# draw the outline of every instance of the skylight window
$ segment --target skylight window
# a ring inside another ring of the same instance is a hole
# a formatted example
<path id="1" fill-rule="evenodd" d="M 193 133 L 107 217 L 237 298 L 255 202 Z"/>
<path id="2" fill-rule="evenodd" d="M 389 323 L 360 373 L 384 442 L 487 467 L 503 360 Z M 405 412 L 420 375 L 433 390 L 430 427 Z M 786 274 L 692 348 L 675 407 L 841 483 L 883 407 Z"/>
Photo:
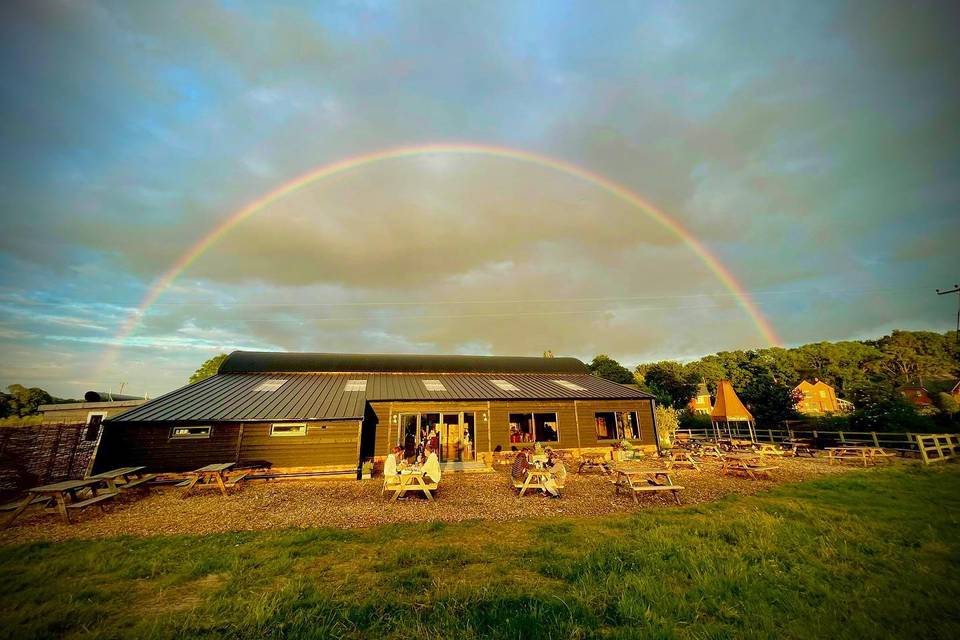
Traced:
<path id="1" fill-rule="evenodd" d="M 367 380 L 363 379 L 357 380 L 348 380 L 344 387 L 344 392 L 362 392 L 366 390 Z"/>
<path id="2" fill-rule="evenodd" d="M 512 383 L 506 380 L 496 379 L 491 379 L 490 382 L 495 386 L 502 390 L 507 391 L 521 391 L 518 387 Z"/>
<path id="3" fill-rule="evenodd" d="M 255 392 L 273 392 L 279 389 L 288 380 L 282 379 L 271 379 L 263 382 L 252 390 Z"/>
<path id="4" fill-rule="evenodd" d="M 430 379 L 424 379 L 423 383 L 427 391 L 432 391 L 445 392 L 446 388 L 445 387 L 440 380 Z"/>
<path id="5" fill-rule="evenodd" d="M 567 389 L 575 391 L 587 391 L 586 388 L 576 384 L 567 380 L 553 380 L 553 382 Z"/>

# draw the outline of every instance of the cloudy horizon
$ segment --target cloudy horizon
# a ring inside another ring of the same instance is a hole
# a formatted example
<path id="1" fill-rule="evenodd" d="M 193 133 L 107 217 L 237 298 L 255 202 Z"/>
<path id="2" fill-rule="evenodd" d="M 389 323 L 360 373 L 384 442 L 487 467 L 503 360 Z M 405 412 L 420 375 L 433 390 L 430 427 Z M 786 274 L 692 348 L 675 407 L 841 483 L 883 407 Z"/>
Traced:
<path id="1" fill-rule="evenodd" d="M 957 300 L 933 293 L 960 280 L 957 240 L 960 229 L 960 67 L 954 40 L 958 15 L 948 3 L 919 6 L 896 2 L 812 3 L 431 3 L 67 2 L 4 3 L 0 192 L 5 196 L 0 241 L 0 385 L 20 383 L 72 398 L 93 387 L 156 396 L 182 385 L 201 361 L 231 349 L 352 352 L 593 355 L 604 352 L 627 364 L 769 345 L 734 295 L 677 234 L 599 185 L 549 167 L 495 155 L 427 153 L 368 164 L 315 182 L 278 199 L 225 233 L 176 278 L 123 340 L 123 329 L 153 287 L 194 245 L 241 208 L 316 167 L 389 148 L 454 142 L 509 147 L 570 163 L 639 194 L 688 230 L 732 273 L 785 344 L 877 337 L 895 328 L 945 331 L 954 327 Z"/>

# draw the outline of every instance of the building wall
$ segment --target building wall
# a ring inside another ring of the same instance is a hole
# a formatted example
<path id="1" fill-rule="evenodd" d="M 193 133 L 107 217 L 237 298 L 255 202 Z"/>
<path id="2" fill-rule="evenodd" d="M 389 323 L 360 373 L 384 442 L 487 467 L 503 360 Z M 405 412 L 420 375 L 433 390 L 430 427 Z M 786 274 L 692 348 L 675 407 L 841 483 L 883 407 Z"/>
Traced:
<path id="1" fill-rule="evenodd" d="M 177 472 L 193 470 L 208 464 L 230 462 L 243 466 L 260 466 L 276 469 L 356 469 L 360 458 L 361 422 L 356 420 L 307 423 L 307 433 L 303 436 L 270 436 L 271 423 L 236 424 L 213 424 L 210 438 L 170 438 L 173 425 L 153 423 L 131 425 L 113 424 L 105 425 L 95 466 L 100 471 L 125 466 L 145 466 L 153 472 Z"/>
<path id="2" fill-rule="evenodd" d="M 115 406 L 116 403 L 102 403 L 106 406 L 95 403 L 79 403 L 68 408 L 47 409 L 42 411 L 42 424 L 46 425 L 65 424 L 86 424 L 90 413 L 103 413 L 107 417 L 120 414 L 146 401 L 137 401 L 126 403 L 122 406 Z"/>
<path id="3" fill-rule="evenodd" d="M 801 413 L 814 415 L 840 412 L 840 407 L 835 394 L 834 388 L 821 380 L 814 383 L 803 381 L 794 388 L 804 396 L 798 401 L 796 408 Z"/>
<path id="4" fill-rule="evenodd" d="M 509 413 L 556 413 L 559 440 L 549 446 L 565 449 L 610 446 L 614 440 L 597 440 L 595 411 L 636 411 L 641 431 L 641 439 L 632 441 L 636 444 L 656 446 L 652 400 L 645 399 L 621 401 L 599 400 L 457 402 L 448 403 L 438 402 L 425 403 L 405 402 L 371 402 L 371 408 L 377 417 L 375 456 L 385 457 L 398 438 L 398 421 L 400 413 L 422 413 L 471 411 L 475 413 L 475 440 L 478 453 L 502 451 L 510 451 L 512 447 L 533 446 L 510 442 Z"/>

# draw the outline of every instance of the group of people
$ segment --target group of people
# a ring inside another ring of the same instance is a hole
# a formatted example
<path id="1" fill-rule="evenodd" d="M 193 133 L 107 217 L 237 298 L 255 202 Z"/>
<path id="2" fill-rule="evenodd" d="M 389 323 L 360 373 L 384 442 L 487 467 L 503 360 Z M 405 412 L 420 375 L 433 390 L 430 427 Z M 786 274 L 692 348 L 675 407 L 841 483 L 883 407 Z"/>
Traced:
<path id="1" fill-rule="evenodd" d="M 428 441 L 425 445 L 422 454 L 416 456 L 414 464 L 410 465 L 404 456 L 404 447 L 394 446 L 391 452 L 387 457 L 384 466 L 385 486 L 400 484 L 400 471 L 410 466 L 419 467 L 431 484 L 438 484 L 441 478 L 441 470 L 438 456 L 433 443 Z"/>
<path id="2" fill-rule="evenodd" d="M 542 468 L 551 472 L 550 476 L 545 479 L 542 483 L 544 487 L 541 491 L 555 498 L 560 498 L 560 489 L 564 484 L 566 470 L 561 457 L 555 452 L 548 448 L 545 453 L 546 457 L 546 462 L 542 464 Z M 522 449 L 517 452 L 511 467 L 511 476 L 515 482 L 520 483 L 525 481 L 532 464 L 539 464 L 531 461 L 531 457 L 527 450 Z"/>

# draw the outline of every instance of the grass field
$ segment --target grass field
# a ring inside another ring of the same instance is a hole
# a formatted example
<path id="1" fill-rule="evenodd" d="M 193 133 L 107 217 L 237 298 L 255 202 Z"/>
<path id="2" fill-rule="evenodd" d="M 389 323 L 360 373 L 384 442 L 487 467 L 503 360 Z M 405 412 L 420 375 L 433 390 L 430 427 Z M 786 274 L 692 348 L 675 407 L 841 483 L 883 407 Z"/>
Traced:
<path id="1" fill-rule="evenodd" d="M 630 516 L 496 524 L 475 522 L 452 525 L 390 526 L 367 530 L 310 529 L 168 538 L 123 538 L 0 547 L 0 633 L 1 637 L 151 638 L 196 637 L 264 638 L 385 637 L 419 638 L 656 637 L 660 638 L 787 637 L 960 637 L 960 473 L 954 469 L 898 468 L 848 474 L 695 507 L 652 509 Z"/>

